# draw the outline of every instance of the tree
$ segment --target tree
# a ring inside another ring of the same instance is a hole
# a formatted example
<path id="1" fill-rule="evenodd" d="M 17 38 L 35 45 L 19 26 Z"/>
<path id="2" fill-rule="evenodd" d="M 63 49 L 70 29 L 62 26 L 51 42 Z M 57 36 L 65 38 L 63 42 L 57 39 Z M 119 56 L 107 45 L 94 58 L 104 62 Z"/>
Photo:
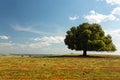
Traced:
<path id="1" fill-rule="evenodd" d="M 76 27 L 74 26 L 69 30 L 65 33 L 67 33 L 65 40 L 64 38 L 65 45 L 67 45 L 69 49 L 74 50 L 78 50 L 76 51 L 80 50 L 83 50 L 83 56 L 87 56 L 87 51 L 116 51 L 116 47 L 115 46 L 112 42 L 112 37 L 109 35 L 105 36 L 105 34 L 100 25 L 95 23 L 91 24 L 87 23 L 84 23 L 80 24 L 80 25 Z"/>

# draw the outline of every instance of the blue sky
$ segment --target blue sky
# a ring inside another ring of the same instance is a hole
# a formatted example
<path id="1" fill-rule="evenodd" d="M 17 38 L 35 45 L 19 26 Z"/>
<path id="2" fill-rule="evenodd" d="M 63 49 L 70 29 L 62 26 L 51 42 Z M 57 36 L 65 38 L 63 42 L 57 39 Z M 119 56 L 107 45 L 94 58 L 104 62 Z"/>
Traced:
<path id="1" fill-rule="evenodd" d="M 0 0 L 0 53 L 7 53 L 34 54 L 52 54 L 69 53 L 74 52 L 66 48 L 68 47 L 64 45 L 64 38 L 67 30 L 73 26 L 76 26 L 84 22 L 95 23 L 99 23 L 102 27 L 104 30 L 106 34 L 108 34 L 112 35 L 113 41 L 113 42 L 116 46 L 118 50 L 114 53 L 120 53 L 120 26 L 120 0 L 70 0 Z"/>

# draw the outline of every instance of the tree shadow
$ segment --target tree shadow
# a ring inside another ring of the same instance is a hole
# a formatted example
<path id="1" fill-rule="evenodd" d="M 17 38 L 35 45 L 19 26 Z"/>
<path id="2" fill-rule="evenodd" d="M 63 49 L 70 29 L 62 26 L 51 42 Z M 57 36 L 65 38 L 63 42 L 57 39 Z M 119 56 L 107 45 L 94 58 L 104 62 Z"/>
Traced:
<path id="1" fill-rule="evenodd" d="M 59 56 L 47 56 L 45 57 L 52 58 L 90 58 L 88 59 L 92 58 L 90 59 L 95 58 L 108 59 L 118 59 L 119 58 L 120 60 L 120 56 L 118 55 L 89 55 L 85 56 L 81 55 L 59 55 L 61 56 L 57 55 Z"/>

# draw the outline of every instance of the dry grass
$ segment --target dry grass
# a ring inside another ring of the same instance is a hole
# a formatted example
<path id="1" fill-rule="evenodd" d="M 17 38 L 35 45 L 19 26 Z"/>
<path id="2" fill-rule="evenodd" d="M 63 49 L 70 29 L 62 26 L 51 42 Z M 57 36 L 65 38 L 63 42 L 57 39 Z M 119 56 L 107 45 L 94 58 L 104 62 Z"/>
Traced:
<path id="1" fill-rule="evenodd" d="M 98 55 L 100 56 L 90 56 L 86 57 L 78 56 L 66 56 L 48 57 L 43 57 L 45 58 L 37 57 L 11 57 L 1 56 L 0 59 L 0 80 L 104 80 L 120 80 L 120 56 L 104 56 Z"/>

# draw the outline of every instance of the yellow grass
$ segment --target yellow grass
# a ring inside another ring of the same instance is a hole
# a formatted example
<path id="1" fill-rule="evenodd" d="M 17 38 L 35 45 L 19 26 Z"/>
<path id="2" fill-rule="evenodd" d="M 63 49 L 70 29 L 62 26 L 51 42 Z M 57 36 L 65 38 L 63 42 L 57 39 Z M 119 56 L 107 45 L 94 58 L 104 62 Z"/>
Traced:
<path id="1" fill-rule="evenodd" d="M 45 57 L 18 57 L 10 56 L 12 57 L 1 56 L 0 59 L 0 80 L 104 80 L 120 80 L 120 56 L 104 56 L 98 55 L 100 56 L 91 56 L 87 57 L 75 56 L 69 56 Z"/>

